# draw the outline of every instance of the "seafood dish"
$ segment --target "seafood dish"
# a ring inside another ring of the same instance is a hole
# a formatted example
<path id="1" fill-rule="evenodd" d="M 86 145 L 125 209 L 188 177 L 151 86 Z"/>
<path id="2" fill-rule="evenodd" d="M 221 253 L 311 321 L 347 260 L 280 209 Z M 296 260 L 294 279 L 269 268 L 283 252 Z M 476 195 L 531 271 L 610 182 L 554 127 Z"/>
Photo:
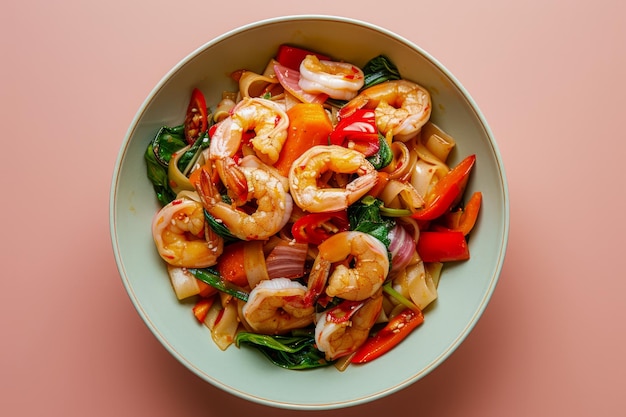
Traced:
<path id="1" fill-rule="evenodd" d="M 191 317 L 204 324 L 218 348 L 254 348 L 279 367 L 297 370 L 334 366 L 341 371 L 350 366 L 362 366 L 391 351 L 428 319 L 428 309 L 438 298 L 438 283 L 445 274 L 445 264 L 470 261 L 469 236 L 479 220 L 482 197 L 480 190 L 466 196 L 465 189 L 477 162 L 475 154 L 450 156 L 458 151 L 455 139 L 431 121 L 432 102 L 431 93 L 416 80 L 404 79 L 393 62 L 383 55 L 374 56 L 361 67 L 325 53 L 283 43 L 260 73 L 248 68 L 235 68 L 230 75 L 234 89 L 221 92 L 221 100 L 209 104 L 200 88 L 191 90 L 184 118 L 178 125 L 161 127 L 151 139 L 144 156 L 147 172 L 160 206 L 151 223 L 152 238 L 178 300 L 194 300 Z"/>

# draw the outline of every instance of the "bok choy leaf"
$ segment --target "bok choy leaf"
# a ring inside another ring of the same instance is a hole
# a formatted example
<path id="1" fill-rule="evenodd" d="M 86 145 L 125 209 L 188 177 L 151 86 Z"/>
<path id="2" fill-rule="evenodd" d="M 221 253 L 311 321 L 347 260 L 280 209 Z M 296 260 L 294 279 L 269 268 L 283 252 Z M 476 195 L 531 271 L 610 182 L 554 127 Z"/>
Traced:
<path id="1" fill-rule="evenodd" d="M 176 195 L 169 185 L 168 172 L 168 165 L 173 153 L 185 146 L 183 126 L 171 127 L 164 126 L 160 128 L 155 136 L 148 146 L 144 155 L 147 167 L 147 176 L 152 184 L 158 200 L 163 206 L 175 199 Z"/>
<path id="2" fill-rule="evenodd" d="M 394 220 L 381 215 L 381 211 L 382 201 L 370 196 L 366 196 L 358 202 L 348 207 L 348 217 L 350 224 L 350 230 L 358 231 L 370 234 L 380 240 L 388 248 L 390 243 L 389 234 L 396 224 Z"/>
<path id="3" fill-rule="evenodd" d="M 247 332 L 239 332 L 235 339 L 235 343 L 238 347 L 243 344 L 245 344 L 255 348 L 262 352 L 270 361 L 276 365 L 287 369 L 300 370 L 316 368 L 330 365 L 333 363 L 326 360 L 323 353 L 316 348 L 313 334 L 285 336 L 280 335 L 274 336 L 264 335 Z"/>
<path id="4" fill-rule="evenodd" d="M 184 175 L 188 176 L 191 169 L 194 164 L 198 159 L 202 151 L 208 147 L 210 142 L 209 137 L 206 132 L 203 132 L 189 149 L 179 158 L 178 163 L 178 168 Z"/>
<path id="5" fill-rule="evenodd" d="M 393 153 L 387 141 L 383 135 L 379 131 L 378 137 L 379 145 L 379 149 L 377 153 L 367 158 L 374 166 L 378 170 L 382 169 L 391 163 L 393 159 Z"/>
<path id="6" fill-rule="evenodd" d="M 389 58 L 383 55 L 380 55 L 367 62 L 363 68 L 364 76 L 364 86 L 361 88 L 364 89 L 389 80 L 397 80 L 401 79 L 400 73 L 397 67 L 393 64 Z"/>

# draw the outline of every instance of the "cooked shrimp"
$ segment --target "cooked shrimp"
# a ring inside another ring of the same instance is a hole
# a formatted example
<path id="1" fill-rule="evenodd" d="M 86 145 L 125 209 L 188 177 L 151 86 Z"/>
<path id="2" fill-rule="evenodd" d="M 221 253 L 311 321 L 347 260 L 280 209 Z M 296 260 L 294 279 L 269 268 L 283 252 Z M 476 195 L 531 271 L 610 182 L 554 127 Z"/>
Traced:
<path id="1" fill-rule="evenodd" d="M 314 316 L 314 306 L 305 304 L 304 299 L 307 289 L 304 285 L 286 278 L 276 278 L 262 281 L 250 292 L 248 300 L 242 309 L 243 318 L 254 331 L 265 334 L 279 334 L 307 326 L 313 322 Z"/>
<path id="2" fill-rule="evenodd" d="M 215 265 L 217 260 L 223 249 L 223 239 L 212 233 L 209 228 L 205 226 L 203 207 L 201 203 L 190 199 L 181 198 L 172 201 L 161 209 L 155 216 L 152 223 L 152 233 L 159 254 L 168 264 L 179 267 L 200 268 Z"/>
<path id="3" fill-rule="evenodd" d="M 429 120 L 432 106 L 429 92 L 418 84 L 405 80 L 394 80 L 375 85 L 366 89 L 344 106 L 341 112 L 346 115 L 358 108 L 375 109 L 377 126 L 385 136 L 392 135 L 399 140 L 405 141 L 416 135 L 424 124 Z"/>
<path id="4" fill-rule="evenodd" d="M 282 175 L 275 167 L 265 164 L 257 157 L 253 155 L 247 155 L 240 160 L 238 164 L 241 167 L 249 167 L 260 168 L 268 170 L 280 180 L 286 190 L 290 189 L 289 188 L 288 178 Z"/>
<path id="5" fill-rule="evenodd" d="M 291 194 L 299 207 L 310 212 L 336 211 L 344 209 L 365 195 L 377 183 L 377 173 L 374 167 L 361 152 L 336 145 L 319 145 L 311 148 L 305 152 L 293 163 L 289 173 L 289 181 Z M 357 178 L 347 184 L 346 188 L 332 187 L 325 188 L 319 184 L 320 176 L 329 171 L 346 174 L 358 174 Z"/>
<path id="6" fill-rule="evenodd" d="M 383 295 L 379 294 L 375 297 L 359 302 L 346 301 L 319 315 L 315 330 L 315 339 L 318 349 L 325 353 L 326 360 L 333 360 L 353 353 L 365 342 L 371 329 L 376 322 L 382 309 Z"/>
<path id="7" fill-rule="evenodd" d="M 211 139 L 210 150 L 211 157 L 216 160 L 234 156 L 241 146 L 243 133 L 254 129 L 256 136 L 250 140 L 252 146 L 258 157 L 266 163 L 272 165 L 278 158 L 279 154 L 286 139 L 289 122 L 288 116 L 281 106 L 275 102 L 261 98 L 244 98 L 232 109 L 230 117 L 224 120 L 216 129 Z"/>
<path id="8" fill-rule="evenodd" d="M 308 284 L 309 292 L 308 296 L 314 299 L 325 290 L 326 294 L 332 297 L 336 296 L 347 300 L 358 301 L 371 297 L 380 290 L 388 274 L 390 265 L 386 247 L 380 240 L 366 233 L 355 231 L 346 231 L 335 234 L 327 239 L 318 246 L 319 251 L 311 270 Z M 339 262 L 332 271 L 332 265 Z"/>
<path id="9" fill-rule="evenodd" d="M 255 137 L 250 140 L 251 147 L 259 158 L 266 164 L 271 165 L 277 161 L 279 154 L 286 139 L 289 122 L 288 115 L 278 104 L 270 100 L 259 98 L 244 98 L 233 108 L 229 117 L 221 121 L 213 134 L 209 148 L 209 158 L 214 161 L 219 176 L 229 191 L 230 196 L 237 201 L 241 201 L 247 187 L 245 179 L 238 170 L 231 169 L 236 165 L 233 158 L 241 147 L 244 133 L 254 129 Z"/>
<path id="10" fill-rule="evenodd" d="M 284 227 L 289 220 L 293 206 L 293 200 L 283 185 L 284 179 L 273 170 L 260 167 L 241 166 L 233 168 L 242 174 L 246 181 L 248 201 L 253 201 L 256 205 L 256 210 L 250 214 L 240 209 L 236 205 L 224 203 L 211 181 L 211 173 L 203 166 L 199 187 L 203 196 L 204 208 L 219 221 L 223 223 L 233 235 L 242 240 L 265 240 L 277 233 Z"/>
<path id="11" fill-rule="evenodd" d="M 300 65 L 300 79 L 298 83 L 302 90 L 309 93 L 324 93 L 332 98 L 342 100 L 349 100 L 353 98 L 357 95 L 358 91 L 364 84 L 364 75 L 362 70 L 354 65 L 344 62 L 338 62 L 326 60 L 320 60 L 314 55 L 307 55 Z"/>

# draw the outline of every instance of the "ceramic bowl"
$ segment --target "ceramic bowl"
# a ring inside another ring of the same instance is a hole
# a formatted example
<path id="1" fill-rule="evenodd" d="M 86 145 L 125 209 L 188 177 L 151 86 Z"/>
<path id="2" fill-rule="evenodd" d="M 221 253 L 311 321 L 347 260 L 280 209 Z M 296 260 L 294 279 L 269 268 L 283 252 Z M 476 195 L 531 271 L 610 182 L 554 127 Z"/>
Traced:
<path id="1" fill-rule="evenodd" d="M 398 391 L 421 379 L 448 358 L 470 333 L 486 308 L 498 281 L 506 251 L 509 223 L 509 203 L 505 173 L 496 142 L 484 117 L 469 93 L 443 65 L 417 45 L 388 30 L 362 21 L 330 16 L 286 16 L 253 23 L 233 30 L 208 42 L 184 58 L 162 78 L 139 108 L 123 142 L 114 170 L 110 199 L 110 228 L 115 258 L 123 284 L 138 313 L 157 339 L 183 365 L 202 379 L 238 397 L 261 404 L 287 409 L 330 409 L 351 406 L 375 400 Z M 283 42 L 298 45 L 359 65 L 381 53 L 389 57 L 397 66 L 403 77 L 419 83 L 431 92 L 433 103 L 431 120 L 453 136 L 458 143 L 450 164 L 458 163 L 465 155 L 476 154 L 477 160 L 467 191 L 480 190 L 483 194 L 483 205 L 480 217 L 470 240 L 471 260 L 445 267 L 439 285 L 439 299 L 427 309 L 425 323 L 390 353 L 364 366 L 351 366 L 342 373 L 333 366 L 305 371 L 286 370 L 272 364 L 254 350 L 234 347 L 221 351 L 213 342 L 207 329 L 197 323 L 190 312 L 191 302 L 179 302 L 174 295 L 164 263 L 157 254 L 151 234 L 151 221 L 159 206 L 147 177 L 143 154 L 160 126 L 181 124 L 191 91 L 195 86 L 204 91 L 208 102 L 217 103 L 223 90 L 234 89 L 228 76 L 233 70 L 244 68 L 261 71 Z"/>

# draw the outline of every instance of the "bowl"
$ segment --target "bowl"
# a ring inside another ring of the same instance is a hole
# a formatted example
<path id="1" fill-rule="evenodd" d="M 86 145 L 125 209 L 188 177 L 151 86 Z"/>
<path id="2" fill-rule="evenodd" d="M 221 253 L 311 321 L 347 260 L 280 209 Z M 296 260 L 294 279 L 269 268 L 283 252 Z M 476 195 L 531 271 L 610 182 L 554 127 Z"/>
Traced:
<path id="1" fill-rule="evenodd" d="M 240 27 L 211 40 L 188 55 L 166 74 L 150 93 L 132 120 L 115 164 L 110 195 L 110 230 L 115 258 L 123 284 L 136 310 L 152 333 L 179 362 L 205 381 L 237 397 L 273 407 L 292 409 L 331 409 L 352 406 L 376 400 L 405 388 L 426 376 L 450 356 L 471 332 L 487 306 L 498 280 L 505 255 L 509 225 L 509 200 L 504 168 L 496 142 L 483 115 L 469 93 L 443 65 L 417 45 L 386 29 L 364 22 L 342 17 L 307 15 L 278 17 Z M 155 250 L 150 223 L 159 206 L 147 176 L 143 156 L 147 146 L 162 125 L 176 126 L 183 120 L 191 90 L 196 86 L 204 91 L 208 102 L 217 103 L 223 90 L 233 89 L 233 85 L 228 76 L 234 69 L 246 68 L 261 71 L 283 42 L 326 53 L 360 66 L 378 54 L 384 54 L 394 62 L 404 78 L 415 81 L 430 91 L 433 101 L 431 120 L 456 139 L 457 147 L 451 157 L 451 164 L 459 162 L 464 155 L 475 154 L 477 161 L 468 186 L 468 192 L 479 190 L 484 194 L 481 214 L 469 241 L 471 260 L 445 266 L 438 288 L 438 300 L 426 310 L 424 324 L 391 352 L 366 365 L 351 366 L 341 373 L 333 366 L 303 371 L 286 370 L 270 363 L 255 350 L 235 347 L 222 351 L 212 341 L 208 330 L 196 322 L 190 313 L 191 303 L 178 301 L 173 292 L 164 263 Z"/>

